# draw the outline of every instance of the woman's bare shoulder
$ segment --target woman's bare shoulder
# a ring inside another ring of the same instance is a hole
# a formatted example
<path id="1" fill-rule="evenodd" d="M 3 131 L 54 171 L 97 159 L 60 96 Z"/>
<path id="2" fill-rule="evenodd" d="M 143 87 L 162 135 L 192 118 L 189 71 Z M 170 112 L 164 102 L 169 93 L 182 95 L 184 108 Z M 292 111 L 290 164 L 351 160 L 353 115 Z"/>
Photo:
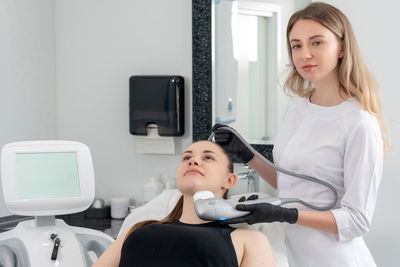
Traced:
<path id="1" fill-rule="evenodd" d="M 231 233 L 234 235 L 241 238 L 243 240 L 247 240 L 249 239 L 254 241 L 255 239 L 260 241 L 261 242 L 267 242 L 268 244 L 268 240 L 266 236 L 261 232 L 257 230 L 251 229 L 236 229 Z"/>
<path id="2" fill-rule="evenodd" d="M 261 232 L 256 230 L 250 229 L 236 229 L 231 233 L 232 239 L 237 245 L 235 246 L 240 248 L 236 251 L 240 253 L 240 257 L 238 257 L 238 261 L 241 267 L 255 266 L 270 267 L 275 266 L 274 258 L 270 244 L 266 236 Z"/>

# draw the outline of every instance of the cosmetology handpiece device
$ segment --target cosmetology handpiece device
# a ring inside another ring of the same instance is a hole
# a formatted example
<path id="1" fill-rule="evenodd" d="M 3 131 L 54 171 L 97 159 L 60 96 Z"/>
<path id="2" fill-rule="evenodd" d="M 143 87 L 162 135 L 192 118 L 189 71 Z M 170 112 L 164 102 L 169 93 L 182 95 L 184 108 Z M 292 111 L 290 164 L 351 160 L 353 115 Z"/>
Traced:
<path id="1" fill-rule="evenodd" d="M 234 200 L 227 200 L 214 196 L 210 191 L 199 191 L 193 196 L 195 203 L 195 209 L 198 216 L 202 219 L 211 221 L 220 220 L 224 220 L 243 216 L 250 213 L 247 211 L 238 211 L 235 207 L 239 202 Z M 263 157 L 241 137 L 239 133 L 232 128 L 226 126 L 221 128 L 229 131 L 247 145 L 248 149 L 252 151 L 254 155 L 267 165 L 280 172 L 292 176 L 321 184 L 329 188 L 334 193 L 334 199 L 328 206 L 316 206 L 296 198 L 265 198 L 243 202 L 240 203 L 243 204 L 268 203 L 279 206 L 283 204 L 297 202 L 312 209 L 321 211 L 328 210 L 335 206 L 338 199 L 338 195 L 336 189 L 329 183 L 313 177 L 301 174 L 298 174 L 281 168 L 275 165 Z M 212 141 L 215 135 L 213 132 L 207 140 Z"/>
<path id="2" fill-rule="evenodd" d="M 32 141 L 11 143 L 3 147 L 1 157 L 1 177 L 3 193 L 6 206 L 12 213 L 25 216 L 35 216 L 35 219 L 20 222 L 15 228 L 6 232 L 0 233 L 0 266 L 7 267 L 44 267 L 48 266 L 69 267 L 83 267 L 90 266 L 105 250 L 114 240 L 103 232 L 90 229 L 70 226 L 60 219 L 55 219 L 55 215 L 75 213 L 87 209 L 94 200 L 94 173 L 91 155 L 87 146 L 81 143 L 66 141 Z"/>
<path id="3" fill-rule="evenodd" d="M 212 192 L 208 191 L 199 191 L 194 194 L 193 198 L 195 202 L 195 210 L 197 214 L 201 219 L 209 221 L 214 221 L 218 220 L 220 221 L 233 218 L 240 217 L 246 215 L 250 213 L 249 211 L 242 211 L 235 209 L 236 205 L 244 202 L 239 202 L 235 200 L 231 199 L 225 199 L 215 196 Z M 282 204 L 281 199 L 277 198 L 264 198 L 260 199 L 254 200 L 249 200 L 244 203 L 248 204 L 263 203 L 269 203 L 274 205 L 278 205 Z"/>

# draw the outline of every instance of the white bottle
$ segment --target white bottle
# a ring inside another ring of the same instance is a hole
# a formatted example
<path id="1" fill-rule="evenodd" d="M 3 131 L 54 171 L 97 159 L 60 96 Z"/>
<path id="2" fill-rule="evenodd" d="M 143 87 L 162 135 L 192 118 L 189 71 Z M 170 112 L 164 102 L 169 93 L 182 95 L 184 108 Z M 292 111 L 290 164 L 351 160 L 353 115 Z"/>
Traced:
<path id="1" fill-rule="evenodd" d="M 144 197 L 143 199 L 145 203 L 146 203 L 155 197 L 163 191 L 164 185 L 154 176 L 153 175 L 150 179 L 150 181 L 143 186 L 144 193 Z"/>
<path id="2" fill-rule="evenodd" d="M 111 217 L 114 219 L 123 219 L 129 214 L 129 210 L 130 198 L 126 197 L 114 197 L 110 199 L 111 209 Z"/>
<path id="3" fill-rule="evenodd" d="M 176 178 L 174 177 L 166 177 L 166 189 L 169 190 L 176 189 Z"/>

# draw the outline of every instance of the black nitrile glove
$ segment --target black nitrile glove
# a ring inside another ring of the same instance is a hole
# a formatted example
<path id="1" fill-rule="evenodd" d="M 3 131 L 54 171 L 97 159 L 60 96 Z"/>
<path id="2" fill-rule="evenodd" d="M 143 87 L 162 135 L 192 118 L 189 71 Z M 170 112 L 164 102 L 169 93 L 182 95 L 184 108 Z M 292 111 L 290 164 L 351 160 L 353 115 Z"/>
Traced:
<path id="1" fill-rule="evenodd" d="M 240 217 L 221 221 L 221 223 L 226 224 L 233 224 L 245 222 L 249 224 L 252 224 L 266 222 L 268 223 L 273 222 L 287 222 L 293 224 L 297 222 L 298 216 L 298 210 L 295 208 L 285 208 L 267 203 L 259 203 L 255 204 L 237 204 L 236 209 L 244 211 L 250 211 L 251 213 L 247 215 Z"/>
<path id="2" fill-rule="evenodd" d="M 230 127 L 225 125 L 219 124 L 215 124 L 212 129 L 215 135 L 214 137 L 216 142 L 217 143 L 225 149 L 228 153 L 237 155 L 243 162 L 244 163 L 248 163 L 254 156 L 253 152 L 251 152 L 247 146 L 238 138 L 228 130 L 220 128 L 223 127 L 227 127 L 232 128 Z"/>

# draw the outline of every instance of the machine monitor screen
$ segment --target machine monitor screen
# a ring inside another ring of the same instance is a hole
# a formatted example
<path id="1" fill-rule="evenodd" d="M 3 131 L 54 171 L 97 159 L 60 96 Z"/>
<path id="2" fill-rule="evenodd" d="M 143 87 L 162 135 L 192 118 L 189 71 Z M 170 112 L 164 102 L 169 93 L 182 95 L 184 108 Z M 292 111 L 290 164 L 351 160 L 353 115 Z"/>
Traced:
<path id="1" fill-rule="evenodd" d="M 16 172 L 18 184 L 18 194 L 20 199 L 39 199 L 73 197 L 81 197 L 78 166 L 78 165 L 76 152 L 48 152 L 44 153 L 16 153 Z"/>

